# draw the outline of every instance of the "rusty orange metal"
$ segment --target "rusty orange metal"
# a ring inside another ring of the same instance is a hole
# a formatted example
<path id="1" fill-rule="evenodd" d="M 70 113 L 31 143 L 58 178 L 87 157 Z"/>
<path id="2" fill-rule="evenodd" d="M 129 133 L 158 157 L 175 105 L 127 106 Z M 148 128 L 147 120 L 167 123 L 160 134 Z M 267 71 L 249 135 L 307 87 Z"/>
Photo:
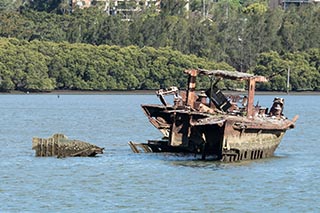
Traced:
<path id="1" fill-rule="evenodd" d="M 159 130 L 163 135 L 162 140 L 150 140 L 146 143 L 141 144 L 130 142 L 129 145 L 134 152 L 170 152 L 193 153 L 205 159 L 209 156 L 215 160 L 228 162 L 244 160 L 250 160 L 271 157 L 281 141 L 287 130 L 294 128 L 298 115 L 291 120 L 287 119 L 283 114 L 284 99 L 280 98 L 275 98 L 269 112 L 267 107 L 254 106 L 255 88 L 256 82 L 264 82 L 268 81 L 267 77 L 238 72 L 219 70 L 192 69 L 183 72 L 188 75 L 188 88 L 184 91 L 179 91 L 176 87 L 172 87 L 167 90 L 159 90 L 157 94 L 163 104 L 145 104 L 141 105 L 144 112 L 151 124 Z M 217 82 L 222 79 L 226 79 L 240 81 L 246 81 L 248 86 L 247 94 L 241 97 L 238 95 L 232 95 L 228 96 L 224 95 L 220 89 L 216 87 Z M 196 89 L 196 80 L 199 75 L 207 76 L 217 81 L 211 84 L 208 89 L 197 94 Z M 174 100 L 172 105 L 166 101 L 164 95 L 174 94 Z"/>

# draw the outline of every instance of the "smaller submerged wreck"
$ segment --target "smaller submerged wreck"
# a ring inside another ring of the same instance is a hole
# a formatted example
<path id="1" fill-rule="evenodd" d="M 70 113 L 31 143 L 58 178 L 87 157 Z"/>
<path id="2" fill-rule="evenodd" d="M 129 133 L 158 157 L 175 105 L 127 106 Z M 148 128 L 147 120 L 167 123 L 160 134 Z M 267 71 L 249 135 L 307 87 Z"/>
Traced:
<path id="1" fill-rule="evenodd" d="M 99 154 L 103 154 L 104 149 L 92 144 L 85 142 L 77 140 L 71 140 L 67 138 L 64 134 L 55 134 L 51 137 L 47 138 L 40 138 L 34 137 L 32 140 L 32 149 L 36 151 L 36 157 L 41 157 L 56 156 L 60 158 L 63 157 L 93 157 Z"/>
<path id="2" fill-rule="evenodd" d="M 265 158 L 272 156 L 284 135 L 287 130 L 294 128 L 297 115 L 291 121 L 283 115 L 284 99 L 280 98 L 275 98 L 270 109 L 258 105 L 254 105 L 254 95 L 256 82 L 265 82 L 269 79 L 263 76 L 255 76 L 251 74 L 219 70 L 211 70 L 196 69 L 184 71 L 188 76 L 188 88 L 184 91 L 180 91 L 175 86 L 167 90 L 160 90 L 156 93 L 162 104 L 156 104 L 142 105 L 142 109 L 152 125 L 158 129 L 163 135 L 162 140 L 149 140 L 148 143 L 139 143 L 129 142 L 132 151 L 136 153 L 143 152 L 163 152 L 186 153 L 193 153 L 201 156 L 203 160 L 208 156 L 212 156 L 214 160 L 227 162 L 258 159 Z M 246 95 L 242 97 L 235 95 L 225 96 L 217 86 L 220 79 L 225 79 L 242 81 L 246 81 L 248 86 L 248 90 Z M 210 87 L 206 90 L 197 95 L 195 90 L 197 76 L 209 77 L 211 80 Z M 172 93 L 174 103 L 170 104 L 165 100 L 164 96 Z"/>

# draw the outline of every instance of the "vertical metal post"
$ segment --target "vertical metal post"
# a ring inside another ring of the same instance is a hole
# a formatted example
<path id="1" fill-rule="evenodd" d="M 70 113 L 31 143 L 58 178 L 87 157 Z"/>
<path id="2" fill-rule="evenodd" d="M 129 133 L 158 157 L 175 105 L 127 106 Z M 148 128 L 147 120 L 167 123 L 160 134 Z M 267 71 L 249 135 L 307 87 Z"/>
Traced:
<path id="1" fill-rule="evenodd" d="M 255 85 L 256 82 L 254 78 L 250 78 L 248 81 L 248 96 L 247 113 L 247 117 L 252 117 L 254 113 L 253 107 L 254 103 L 254 99 Z"/>
<path id="2" fill-rule="evenodd" d="M 192 107 L 193 107 L 195 94 L 196 82 L 197 70 L 191 70 L 191 72 L 189 74 L 188 84 L 187 97 L 187 102 L 186 104 Z"/>

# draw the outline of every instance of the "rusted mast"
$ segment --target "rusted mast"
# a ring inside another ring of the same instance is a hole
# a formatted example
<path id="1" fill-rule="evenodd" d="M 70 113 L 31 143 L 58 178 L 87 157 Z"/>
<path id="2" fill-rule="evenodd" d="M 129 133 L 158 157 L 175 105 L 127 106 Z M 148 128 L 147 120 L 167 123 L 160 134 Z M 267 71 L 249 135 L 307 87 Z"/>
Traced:
<path id="1" fill-rule="evenodd" d="M 249 78 L 248 81 L 248 95 L 247 112 L 247 117 L 253 117 L 253 106 L 254 102 L 255 86 L 255 79 L 253 78 Z"/>
<path id="2" fill-rule="evenodd" d="M 194 70 L 186 70 L 185 73 L 189 74 L 188 83 L 188 85 L 186 97 L 186 105 L 193 107 L 193 103 L 194 105 L 196 95 L 195 94 L 196 82 L 196 78 L 198 74 L 198 70 L 192 69 Z"/>
<path id="3" fill-rule="evenodd" d="M 247 113 L 247 117 L 249 118 L 254 116 L 254 102 L 255 88 L 256 82 L 267 82 L 267 79 L 263 76 L 256 76 L 248 78 L 248 96 Z"/>

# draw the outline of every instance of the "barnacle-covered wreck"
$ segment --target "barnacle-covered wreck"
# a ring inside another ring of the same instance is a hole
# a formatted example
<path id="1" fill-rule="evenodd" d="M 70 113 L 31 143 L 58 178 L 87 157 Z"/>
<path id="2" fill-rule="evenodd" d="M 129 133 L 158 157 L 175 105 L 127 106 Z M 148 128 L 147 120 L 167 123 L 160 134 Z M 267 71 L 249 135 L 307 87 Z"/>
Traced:
<path id="1" fill-rule="evenodd" d="M 47 138 L 43 138 L 33 137 L 32 142 L 32 149 L 36 151 L 35 155 L 38 157 L 44 157 L 55 156 L 59 158 L 66 157 L 92 157 L 98 154 L 103 154 L 104 149 L 90 143 L 78 140 L 73 140 L 69 139 L 63 134 L 56 133 L 51 137 Z"/>
<path id="2" fill-rule="evenodd" d="M 184 71 L 189 77 L 186 91 L 180 91 L 175 86 L 167 90 L 160 90 L 156 92 L 162 103 L 158 105 L 154 104 L 142 105 L 142 109 L 152 125 L 156 127 L 163 135 L 162 140 L 149 140 L 148 143 L 139 143 L 129 142 L 131 149 L 137 153 L 141 151 L 148 152 L 172 152 L 193 153 L 201 156 L 204 160 L 209 156 L 215 160 L 230 162 L 234 161 L 259 159 L 269 157 L 273 155 L 281 140 L 287 130 L 294 128 L 298 115 L 291 120 L 287 119 L 283 114 L 284 100 L 281 98 L 275 98 L 270 109 L 259 106 L 254 106 L 254 95 L 256 82 L 266 82 L 268 79 L 262 76 L 255 76 L 251 74 L 237 72 L 218 70 L 212 70 L 195 69 Z M 248 94 L 242 97 L 236 96 L 225 96 L 217 87 L 217 82 L 221 79 L 226 79 L 243 81 L 247 81 L 248 85 Z M 196 78 L 201 75 L 206 76 L 212 79 L 209 89 L 198 94 L 195 92 L 196 84 Z M 174 103 L 170 104 L 165 100 L 164 96 L 169 94 L 174 94 Z"/>

